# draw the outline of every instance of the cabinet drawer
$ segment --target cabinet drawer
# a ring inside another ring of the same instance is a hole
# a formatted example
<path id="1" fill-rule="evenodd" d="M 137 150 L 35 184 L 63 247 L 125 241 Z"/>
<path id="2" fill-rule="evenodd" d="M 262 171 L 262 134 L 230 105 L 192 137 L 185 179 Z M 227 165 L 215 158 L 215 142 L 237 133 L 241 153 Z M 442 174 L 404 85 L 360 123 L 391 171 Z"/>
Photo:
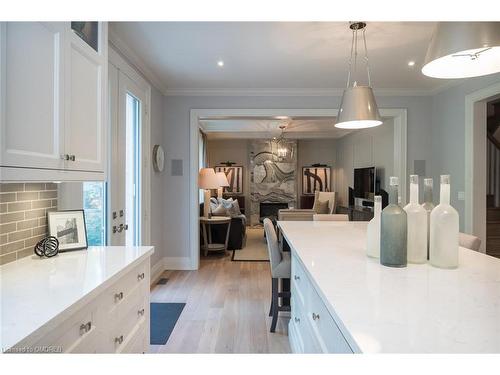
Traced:
<path id="1" fill-rule="evenodd" d="M 291 270 L 291 278 L 292 298 L 296 299 L 296 303 L 300 304 L 301 306 L 305 306 L 306 302 L 307 292 L 309 282 L 307 277 L 296 257 L 292 255 Z"/>
<path id="2" fill-rule="evenodd" d="M 105 314 L 109 313 L 113 314 L 122 307 L 119 306 L 125 305 L 128 298 L 138 289 L 144 293 L 149 285 L 149 274 L 146 270 L 146 263 L 143 262 L 130 271 L 102 293 L 101 304 L 102 309 Z"/>
<path id="3" fill-rule="evenodd" d="M 114 352 L 122 352 L 127 347 L 129 342 L 133 339 L 134 334 L 140 324 L 144 322 L 148 313 L 146 303 L 149 300 L 143 296 L 134 304 L 133 304 L 128 308 L 110 331 L 109 339 Z"/>
<path id="4" fill-rule="evenodd" d="M 96 329 L 95 320 L 95 312 L 92 305 L 88 307 L 80 310 L 52 331 L 44 336 L 34 344 L 35 347 L 50 346 L 54 348 L 61 348 L 62 352 L 80 352 L 84 349 L 87 342 L 91 341 L 95 334 Z"/>
<path id="5" fill-rule="evenodd" d="M 352 349 L 351 349 L 334 320 L 328 311 L 326 307 L 314 288 L 311 287 L 309 292 L 309 302 L 307 306 L 307 320 L 311 327 L 313 334 L 318 342 L 323 352 L 330 353 L 353 353 Z"/>
<path id="6" fill-rule="evenodd" d="M 301 307 L 296 304 L 295 305 L 292 299 L 292 308 L 291 319 L 290 324 L 293 324 L 296 335 L 296 344 L 298 352 L 303 353 L 321 353 L 322 351 L 317 341 L 312 334 L 312 330 L 307 320 L 306 313 Z"/>
<path id="7" fill-rule="evenodd" d="M 139 323 L 127 343 L 120 352 L 123 353 L 146 353 L 149 343 L 146 343 L 146 329 L 148 328 L 145 320 Z"/>

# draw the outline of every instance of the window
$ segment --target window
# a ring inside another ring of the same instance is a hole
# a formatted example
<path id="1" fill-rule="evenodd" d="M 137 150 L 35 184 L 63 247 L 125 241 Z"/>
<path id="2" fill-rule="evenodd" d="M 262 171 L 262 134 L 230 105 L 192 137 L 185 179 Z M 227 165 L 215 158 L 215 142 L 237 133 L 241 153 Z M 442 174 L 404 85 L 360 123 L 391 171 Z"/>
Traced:
<path id="1" fill-rule="evenodd" d="M 105 182 L 83 182 L 83 208 L 85 213 L 85 217 L 87 232 L 87 240 L 89 246 L 101 246 L 106 245 L 106 200 L 105 193 L 106 195 Z"/>

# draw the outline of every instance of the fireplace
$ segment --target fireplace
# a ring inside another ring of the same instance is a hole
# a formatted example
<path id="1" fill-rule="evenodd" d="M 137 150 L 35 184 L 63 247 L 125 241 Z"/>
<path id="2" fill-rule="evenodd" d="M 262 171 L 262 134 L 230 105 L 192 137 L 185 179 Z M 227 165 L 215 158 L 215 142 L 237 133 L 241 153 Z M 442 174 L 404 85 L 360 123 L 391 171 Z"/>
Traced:
<path id="1" fill-rule="evenodd" d="M 272 220 L 277 220 L 278 216 L 278 211 L 281 209 L 286 209 L 289 207 L 288 203 L 282 202 L 260 202 L 260 216 L 259 220 L 262 224 L 264 218 L 268 218 Z"/>

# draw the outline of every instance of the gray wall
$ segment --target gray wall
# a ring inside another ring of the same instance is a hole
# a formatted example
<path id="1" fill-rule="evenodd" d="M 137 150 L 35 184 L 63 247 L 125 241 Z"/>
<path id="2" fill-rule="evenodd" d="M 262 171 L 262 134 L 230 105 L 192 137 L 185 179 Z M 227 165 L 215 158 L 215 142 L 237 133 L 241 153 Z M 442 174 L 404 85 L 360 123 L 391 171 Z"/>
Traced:
<path id="1" fill-rule="evenodd" d="M 464 201 L 458 201 L 458 192 L 465 190 L 465 158 L 464 154 L 465 136 L 465 96 L 473 92 L 496 83 L 500 81 L 500 74 L 470 79 L 465 80 L 460 84 L 443 91 L 432 97 L 432 135 L 431 141 L 432 149 L 432 164 L 429 170 L 434 180 L 434 201 L 439 202 L 439 174 L 451 174 L 451 204 L 458 210 L 460 217 L 460 229 L 464 230 L 464 213 L 465 206 Z"/>
<path id="2" fill-rule="evenodd" d="M 335 188 L 338 194 L 339 204 L 344 205 L 348 205 L 348 186 L 353 187 L 354 182 L 354 168 L 359 168 L 375 166 L 377 170 L 377 179 L 380 179 L 380 188 L 387 190 L 389 178 L 394 173 L 394 125 L 392 119 L 384 119 L 384 124 L 374 128 L 355 131 L 337 140 L 337 162 L 335 166 Z"/>
<path id="3" fill-rule="evenodd" d="M 155 250 L 151 260 L 151 265 L 153 265 L 159 260 L 167 255 L 165 243 L 165 216 L 164 203 L 167 195 L 171 197 L 176 195 L 165 190 L 165 184 L 166 176 L 169 171 L 166 165 L 164 171 L 160 173 L 154 171 L 152 167 L 150 168 L 151 178 L 151 245 L 155 246 Z M 166 151 L 166 163 L 170 156 L 166 147 L 165 136 L 166 131 L 163 117 L 164 97 L 156 88 L 152 87 L 151 96 L 151 108 L 150 112 L 151 122 L 151 151 L 155 144 L 160 144 Z"/>
<path id="4" fill-rule="evenodd" d="M 234 96 L 230 97 L 208 96 L 166 96 L 164 100 L 164 126 L 163 143 L 167 152 L 166 169 L 164 176 L 164 195 L 168 197 L 164 201 L 164 214 L 162 224 L 164 231 L 165 256 L 174 257 L 185 257 L 189 256 L 188 230 L 189 226 L 189 133 L 190 110 L 202 108 L 260 108 L 264 109 L 283 108 L 338 108 L 341 97 L 320 97 L 316 96 L 304 97 L 270 97 L 260 96 L 242 97 Z M 431 160 L 431 98 L 427 96 L 405 96 L 397 97 L 379 96 L 377 100 L 380 108 L 406 108 L 408 116 L 408 172 L 412 171 L 413 160 L 426 160 L 428 165 Z M 183 159 L 184 171 L 183 176 L 171 176 L 170 164 L 172 159 Z M 156 198 L 153 194 L 153 206 Z"/>

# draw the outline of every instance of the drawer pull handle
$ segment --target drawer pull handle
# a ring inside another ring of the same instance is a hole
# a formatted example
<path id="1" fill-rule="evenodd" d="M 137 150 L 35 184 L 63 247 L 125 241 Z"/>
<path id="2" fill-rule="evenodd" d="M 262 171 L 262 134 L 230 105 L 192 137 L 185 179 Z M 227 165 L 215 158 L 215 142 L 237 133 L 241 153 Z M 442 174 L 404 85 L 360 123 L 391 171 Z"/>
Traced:
<path id="1" fill-rule="evenodd" d="M 86 328 L 86 324 L 81 324 L 80 327 L 80 331 L 79 329 L 80 336 L 84 335 L 87 331 Z"/>
<path id="2" fill-rule="evenodd" d="M 145 276 L 144 272 L 140 274 L 138 274 L 138 280 L 143 280 Z"/>
<path id="3" fill-rule="evenodd" d="M 92 327 L 92 323 L 90 321 L 84 324 L 81 324 L 80 327 L 79 332 L 80 330 L 80 336 L 81 336 L 90 331 Z"/>
<path id="4" fill-rule="evenodd" d="M 300 318 L 295 317 L 294 319 L 296 323 L 300 323 Z"/>
<path id="5" fill-rule="evenodd" d="M 300 277 L 296 275 L 294 275 L 294 280 L 300 280 Z"/>
<path id="6" fill-rule="evenodd" d="M 320 317 L 319 314 L 312 313 L 312 316 L 313 320 L 319 320 Z"/>
<path id="7" fill-rule="evenodd" d="M 115 337 L 115 340 L 114 340 L 116 344 L 122 344 L 123 340 L 123 335 L 118 336 L 120 337 Z"/>
<path id="8" fill-rule="evenodd" d="M 123 292 L 118 292 L 120 293 L 115 293 L 115 301 L 119 301 L 123 299 Z"/>
<path id="9" fill-rule="evenodd" d="M 145 311 L 143 307 L 142 309 L 138 310 L 138 314 L 139 316 L 143 316 Z"/>

